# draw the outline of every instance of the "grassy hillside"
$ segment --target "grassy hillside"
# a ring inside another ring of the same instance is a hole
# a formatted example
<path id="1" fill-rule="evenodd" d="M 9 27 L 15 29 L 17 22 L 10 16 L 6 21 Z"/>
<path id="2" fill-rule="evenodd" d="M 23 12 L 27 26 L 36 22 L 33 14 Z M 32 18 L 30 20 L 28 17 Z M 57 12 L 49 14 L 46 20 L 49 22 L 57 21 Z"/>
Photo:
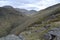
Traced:
<path id="1" fill-rule="evenodd" d="M 45 34 L 53 28 L 56 28 L 60 26 L 60 4 L 56 4 L 56 5 L 49 7 L 41 11 L 39 11 L 39 14 L 35 15 L 31 20 L 30 22 L 27 22 L 32 24 L 29 24 L 27 28 L 24 30 L 27 30 L 21 33 L 25 38 L 25 40 L 45 40 L 43 37 L 44 33 Z M 30 25 L 30 26 L 29 27 L 29 25 Z"/>
<path id="2" fill-rule="evenodd" d="M 0 37 L 4 36 L 10 33 L 11 30 L 15 28 L 19 25 L 25 22 L 28 18 L 28 17 L 22 15 L 22 13 L 17 11 L 13 8 L 10 8 L 0 7 Z"/>

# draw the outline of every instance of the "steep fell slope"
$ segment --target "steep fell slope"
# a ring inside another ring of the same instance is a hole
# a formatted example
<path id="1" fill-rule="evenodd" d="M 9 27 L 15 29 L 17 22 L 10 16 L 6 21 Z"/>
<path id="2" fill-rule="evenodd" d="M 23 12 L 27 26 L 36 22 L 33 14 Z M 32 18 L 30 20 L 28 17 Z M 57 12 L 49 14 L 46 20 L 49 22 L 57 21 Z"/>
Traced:
<path id="1" fill-rule="evenodd" d="M 19 25 L 25 22 L 28 18 L 28 17 L 22 15 L 21 12 L 16 11 L 15 9 L 11 7 L 12 8 L 8 7 L 9 8 L 5 7 L 0 7 L 0 37 L 5 36 L 10 33 L 10 31 Z"/>
<path id="2" fill-rule="evenodd" d="M 47 40 L 43 38 L 45 37 L 42 37 L 52 29 L 59 27 L 60 27 L 60 4 L 56 4 L 56 5 L 49 7 L 39 12 L 40 13 L 35 16 L 29 21 L 28 22 L 27 24 L 30 23 L 32 24 L 29 24 L 27 28 L 25 30 L 27 31 L 21 32 L 21 36 L 22 34 L 25 38 L 23 39 L 28 40 Z M 51 39 L 46 39 L 49 40 Z M 32 20 L 32 21 L 31 22 L 31 20 Z M 54 39 L 53 38 L 53 40 L 54 40 Z"/>

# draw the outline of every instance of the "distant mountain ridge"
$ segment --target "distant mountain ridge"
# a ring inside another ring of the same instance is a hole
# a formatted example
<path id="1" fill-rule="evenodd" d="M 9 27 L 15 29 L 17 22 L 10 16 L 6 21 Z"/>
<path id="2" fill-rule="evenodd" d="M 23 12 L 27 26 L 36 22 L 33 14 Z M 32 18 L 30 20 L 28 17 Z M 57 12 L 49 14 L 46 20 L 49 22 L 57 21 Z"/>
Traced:
<path id="1" fill-rule="evenodd" d="M 5 8 L 14 8 L 12 6 L 6 5 L 7 6 L 2 6 Z"/>
<path id="2" fill-rule="evenodd" d="M 29 10 L 17 8 L 13 8 L 12 6 L 6 5 L 7 6 L 3 6 L 3 8 L 12 9 L 13 11 L 13 9 L 17 11 L 22 13 L 22 15 L 25 15 L 30 16 L 38 13 L 38 11 L 34 10 Z"/>
<path id="3" fill-rule="evenodd" d="M 16 8 L 16 10 L 21 12 L 26 15 L 33 15 L 38 13 L 38 11 L 34 10 L 28 10 L 24 9 Z"/>

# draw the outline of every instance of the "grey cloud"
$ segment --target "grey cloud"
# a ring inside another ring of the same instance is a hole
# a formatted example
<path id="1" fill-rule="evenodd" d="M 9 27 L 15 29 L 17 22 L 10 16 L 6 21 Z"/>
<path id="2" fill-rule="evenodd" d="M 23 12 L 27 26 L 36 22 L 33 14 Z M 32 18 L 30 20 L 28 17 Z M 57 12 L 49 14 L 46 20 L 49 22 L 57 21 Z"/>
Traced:
<path id="1" fill-rule="evenodd" d="M 0 6 L 5 5 L 10 5 L 17 8 L 22 8 L 30 10 L 30 9 L 39 10 L 43 9 L 50 6 L 55 4 L 60 3 L 60 0 L 0 0 Z"/>

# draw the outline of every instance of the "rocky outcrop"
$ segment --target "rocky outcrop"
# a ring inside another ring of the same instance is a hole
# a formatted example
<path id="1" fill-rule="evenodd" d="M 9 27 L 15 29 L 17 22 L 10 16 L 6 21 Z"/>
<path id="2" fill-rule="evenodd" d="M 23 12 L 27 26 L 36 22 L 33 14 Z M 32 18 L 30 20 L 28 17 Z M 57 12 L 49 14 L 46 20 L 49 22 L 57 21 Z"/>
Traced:
<path id="1" fill-rule="evenodd" d="M 48 33 L 44 35 L 44 39 L 47 40 L 60 40 L 60 28 L 52 28 Z"/>
<path id="2" fill-rule="evenodd" d="M 25 39 L 21 36 L 23 35 L 17 36 L 13 34 L 9 35 L 8 35 L 5 37 L 0 38 L 0 40 L 22 40 Z"/>

